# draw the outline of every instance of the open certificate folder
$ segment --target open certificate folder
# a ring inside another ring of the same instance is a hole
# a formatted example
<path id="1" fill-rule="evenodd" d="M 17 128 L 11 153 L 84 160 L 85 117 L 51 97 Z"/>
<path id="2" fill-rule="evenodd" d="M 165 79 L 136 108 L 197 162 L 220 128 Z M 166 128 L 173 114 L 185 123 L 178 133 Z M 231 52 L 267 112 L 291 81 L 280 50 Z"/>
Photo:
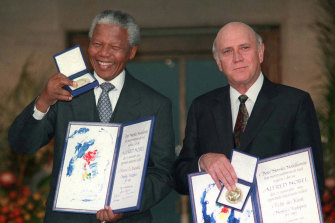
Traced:
<path id="1" fill-rule="evenodd" d="M 150 147 L 151 138 L 155 117 L 148 117 L 146 118 L 123 124 L 93 122 L 69 122 L 63 155 L 53 207 L 54 211 L 74 212 L 95 214 L 98 210 L 103 209 L 105 205 L 109 205 L 115 213 L 138 210 L 140 207 L 141 198 L 144 182 Z"/>

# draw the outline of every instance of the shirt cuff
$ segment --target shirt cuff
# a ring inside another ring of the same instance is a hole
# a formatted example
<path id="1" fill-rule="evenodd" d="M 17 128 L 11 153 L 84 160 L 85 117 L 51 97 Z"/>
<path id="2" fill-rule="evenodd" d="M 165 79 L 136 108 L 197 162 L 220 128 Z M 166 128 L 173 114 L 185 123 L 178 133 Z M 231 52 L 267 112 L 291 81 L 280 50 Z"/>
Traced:
<path id="1" fill-rule="evenodd" d="M 34 108 L 33 117 L 37 120 L 42 120 L 45 116 L 49 110 L 50 106 L 45 113 L 44 113 L 40 111 L 36 108 L 36 104 L 35 103 Z"/>
<path id="2" fill-rule="evenodd" d="M 203 154 L 203 156 L 202 154 L 198 160 L 198 168 L 199 172 L 202 172 L 204 170 L 201 170 L 200 165 L 200 159 L 206 154 Z"/>

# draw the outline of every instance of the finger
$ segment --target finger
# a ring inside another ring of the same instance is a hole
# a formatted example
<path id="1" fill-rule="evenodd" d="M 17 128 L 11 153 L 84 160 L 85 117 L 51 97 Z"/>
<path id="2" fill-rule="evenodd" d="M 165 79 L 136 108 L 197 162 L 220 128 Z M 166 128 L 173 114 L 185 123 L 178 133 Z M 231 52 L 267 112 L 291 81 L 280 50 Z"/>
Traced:
<path id="1" fill-rule="evenodd" d="M 59 87 L 63 87 L 65 85 L 73 86 L 76 85 L 76 82 L 72 80 L 71 81 L 68 77 L 61 73 L 58 73 L 52 77 L 52 81 L 57 83 L 58 88 Z"/>
<path id="2" fill-rule="evenodd" d="M 110 210 L 103 209 L 101 213 L 101 220 L 108 221 L 112 221 L 113 219 L 113 212 Z"/>
<path id="3" fill-rule="evenodd" d="M 232 187 L 230 183 L 229 182 L 230 175 L 226 169 L 225 170 L 222 166 L 219 168 L 217 168 L 215 174 L 216 174 L 216 178 L 218 179 L 216 183 L 216 184 L 218 187 L 218 189 L 221 189 L 222 185 L 222 184 L 226 187 L 228 188 L 226 189 L 233 189 L 230 187 Z"/>
<path id="4" fill-rule="evenodd" d="M 104 210 L 102 211 L 101 212 L 101 216 L 100 220 L 104 220 L 107 221 L 108 220 L 108 216 L 106 211 Z"/>
<path id="5" fill-rule="evenodd" d="M 218 189 L 221 189 L 220 176 L 222 177 L 222 175 L 220 169 L 222 164 L 219 158 L 219 155 L 217 154 L 208 153 L 203 156 L 202 156 L 205 169 L 211 176 L 215 183 Z"/>
<path id="6" fill-rule="evenodd" d="M 55 91 L 55 96 L 57 100 L 61 100 L 68 101 L 72 100 L 73 98 L 72 94 L 68 91 L 64 89 L 62 89 L 58 90 L 56 93 Z"/>
<path id="7" fill-rule="evenodd" d="M 110 206 L 105 206 L 105 212 L 107 213 L 107 217 L 109 220 L 110 221 L 114 219 L 115 217 L 115 215 L 111 209 Z"/>
<path id="8" fill-rule="evenodd" d="M 78 84 L 74 81 L 70 80 L 66 78 L 67 79 L 62 79 L 58 80 L 57 85 L 56 84 L 57 88 L 63 88 L 65 86 L 69 86 L 76 87 L 77 85 Z"/>
<path id="9" fill-rule="evenodd" d="M 219 190 L 221 190 L 221 184 L 219 178 L 214 170 L 209 170 L 208 172 L 212 178 L 216 185 Z"/>
<path id="10" fill-rule="evenodd" d="M 237 183 L 237 177 L 235 172 L 230 162 L 226 157 L 226 156 L 222 154 L 218 154 L 208 153 L 201 157 L 200 161 L 211 176 L 215 183 L 219 190 L 220 188 L 221 190 L 222 184 L 229 189 L 233 189 L 235 186 L 236 181 Z"/>
<path id="11" fill-rule="evenodd" d="M 103 213 L 102 212 L 104 211 L 100 210 L 99 210 L 96 215 L 96 217 L 99 221 L 103 221 Z"/>
<path id="12" fill-rule="evenodd" d="M 77 82 L 74 81 L 67 78 L 63 78 L 60 80 L 60 84 L 63 86 L 68 85 L 66 86 L 71 86 L 76 87 L 77 86 Z"/>
<path id="13" fill-rule="evenodd" d="M 237 176 L 233 167 L 228 159 L 225 159 L 222 163 L 223 165 L 221 171 L 220 175 L 219 173 L 219 178 L 229 190 L 234 189 L 236 185 L 237 181 Z"/>
<path id="14" fill-rule="evenodd" d="M 78 85 L 78 83 L 76 81 L 72 81 L 72 85 L 70 86 L 77 87 Z"/>
<path id="15" fill-rule="evenodd" d="M 218 173 L 218 177 L 219 179 L 228 190 L 230 190 L 234 188 L 235 187 L 235 183 L 233 179 L 227 169 L 223 169 L 225 170 L 219 170 L 222 172 Z"/>
<path id="16" fill-rule="evenodd" d="M 53 82 L 57 82 L 69 80 L 68 77 L 61 73 L 57 73 L 51 77 L 49 81 Z"/>
<path id="17" fill-rule="evenodd" d="M 224 167 L 226 168 L 228 173 L 229 173 L 231 178 L 234 182 L 235 183 L 237 183 L 237 180 L 238 178 L 233 166 L 231 165 L 230 161 L 227 160 L 227 162 L 223 162 Z"/>
<path id="18" fill-rule="evenodd" d="M 213 176 L 219 189 L 221 189 L 221 183 L 228 189 L 233 189 L 235 184 L 233 179 L 229 171 L 226 167 L 228 165 L 228 166 L 230 165 L 228 160 L 224 157 L 220 157 L 222 158 L 216 160 L 216 161 L 211 167 L 211 171 Z M 226 165 L 223 164 L 226 163 L 228 162 L 228 164 Z"/>
<path id="19" fill-rule="evenodd" d="M 50 94 L 53 95 L 51 94 L 60 93 L 58 92 L 65 90 L 63 89 L 64 85 L 67 85 L 68 81 L 67 79 L 66 81 L 66 77 L 58 77 L 60 78 L 55 78 L 51 80 L 48 82 L 46 88 L 45 86 L 45 91 Z"/>

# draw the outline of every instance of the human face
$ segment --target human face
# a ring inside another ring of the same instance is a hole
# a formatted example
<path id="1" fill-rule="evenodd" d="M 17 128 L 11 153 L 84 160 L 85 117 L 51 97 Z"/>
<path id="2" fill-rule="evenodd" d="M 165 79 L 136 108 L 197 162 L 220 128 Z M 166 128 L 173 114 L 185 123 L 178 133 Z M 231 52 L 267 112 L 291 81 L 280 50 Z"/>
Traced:
<path id="1" fill-rule="evenodd" d="M 219 32 L 216 39 L 216 50 L 217 54 L 214 57 L 221 72 L 224 72 L 230 85 L 242 94 L 243 94 L 250 88 L 260 75 L 261 71 L 260 65 L 263 61 L 264 45 L 262 45 L 258 51 L 256 36 L 252 29 L 248 26 L 242 23 L 230 23 L 223 27 Z"/>
<path id="2" fill-rule="evenodd" d="M 88 51 L 90 61 L 97 75 L 106 81 L 109 81 L 113 79 L 125 68 L 126 64 L 129 60 L 133 59 L 135 55 L 137 50 L 137 46 L 132 47 L 129 45 L 128 36 L 127 30 L 121 27 L 116 25 L 102 24 L 97 24 L 94 29 L 92 37 L 89 44 Z"/>

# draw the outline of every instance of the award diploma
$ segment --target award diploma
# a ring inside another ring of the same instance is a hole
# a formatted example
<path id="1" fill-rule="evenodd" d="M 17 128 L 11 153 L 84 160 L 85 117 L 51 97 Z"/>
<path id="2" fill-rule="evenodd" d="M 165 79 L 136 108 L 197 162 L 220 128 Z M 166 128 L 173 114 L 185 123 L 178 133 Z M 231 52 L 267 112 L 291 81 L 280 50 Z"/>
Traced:
<path id="1" fill-rule="evenodd" d="M 257 191 L 256 193 L 257 203 L 259 210 L 259 222 L 286 223 L 311 222 L 316 223 L 323 222 L 322 214 L 320 206 L 320 200 L 316 181 L 312 155 L 310 148 L 306 148 L 278 156 L 273 157 L 259 161 L 256 175 Z"/>
<path id="2" fill-rule="evenodd" d="M 140 206 L 150 148 L 151 139 L 155 117 L 151 116 L 123 124 L 94 122 L 69 122 L 64 149 L 55 197 L 53 211 L 71 212 L 95 214 L 98 210 L 102 209 L 108 204 L 115 213 L 139 210 Z"/>

